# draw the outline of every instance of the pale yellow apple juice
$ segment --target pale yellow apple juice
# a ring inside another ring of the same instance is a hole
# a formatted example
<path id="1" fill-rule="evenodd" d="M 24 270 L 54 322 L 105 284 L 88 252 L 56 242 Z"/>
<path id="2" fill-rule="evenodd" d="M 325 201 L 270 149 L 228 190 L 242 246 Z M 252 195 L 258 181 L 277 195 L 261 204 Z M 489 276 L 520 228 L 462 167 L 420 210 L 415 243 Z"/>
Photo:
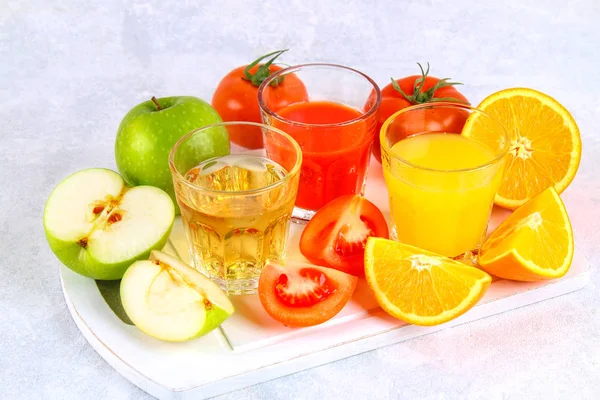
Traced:
<path id="1" fill-rule="evenodd" d="M 389 199 L 393 223 L 392 235 L 399 241 L 450 257 L 458 256 L 475 249 L 481 245 L 485 235 L 494 197 L 501 181 L 503 162 L 495 162 L 496 152 L 481 143 L 466 138 L 458 134 L 434 133 L 426 133 L 412 136 L 397 142 L 391 148 L 391 154 L 403 161 L 384 160 L 384 177 L 389 193 Z"/>
<path id="2" fill-rule="evenodd" d="M 196 191 L 178 192 L 178 199 L 191 253 L 194 258 L 194 264 L 200 267 L 214 280 L 231 291 L 243 291 L 236 282 L 256 282 L 267 259 L 280 260 L 284 255 L 289 223 L 295 200 L 295 191 L 285 184 L 268 190 L 260 190 L 269 187 L 281 180 L 287 175 L 287 171 L 277 163 L 265 157 L 245 154 L 234 154 L 207 160 L 192 168 L 184 175 L 185 179 L 193 185 L 211 191 L 206 193 L 201 190 Z"/>

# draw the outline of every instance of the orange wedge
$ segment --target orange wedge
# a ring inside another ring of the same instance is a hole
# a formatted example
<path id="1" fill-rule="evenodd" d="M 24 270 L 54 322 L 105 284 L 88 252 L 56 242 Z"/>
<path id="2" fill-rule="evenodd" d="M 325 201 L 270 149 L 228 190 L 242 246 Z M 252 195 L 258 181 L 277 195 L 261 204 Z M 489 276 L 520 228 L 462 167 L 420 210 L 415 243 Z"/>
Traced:
<path id="1" fill-rule="evenodd" d="M 534 281 L 557 278 L 565 275 L 568 271 L 572 261 L 574 249 L 574 242 L 571 224 L 564 205 L 557 192 L 552 188 L 548 188 L 515 211 L 491 234 L 482 247 L 479 260 L 480 268 L 493 275 L 503 278 L 522 281 Z"/>
<path id="2" fill-rule="evenodd" d="M 478 108 L 499 119 L 508 130 L 509 142 L 509 150 L 506 162 L 505 178 L 495 198 L 495 204 L 513 210 L 522 205 L 548 187 L 554 187 L 558 193 L 562 193 L 573 179 L 580 163 L 581 153 L 581 140 L 579 130 L 572 116 L 563 106 L 550 96 L 534 90 L 525 88 L 513 88 L 500 91 L 489 96 L 480 103 Z M 485 129 L 485 118 L 477 118 L 474 113 L 464 126 L 462 134 L 467 137 L 484 142 L 493 140 L 492 136 L 498 135 L 498 129 Z"/>
<path id="3" fill-rule="evenodd" d="M 491 278 L 487 273 L 446 257 L 394 241 L 369 236 L 365 250 L 365 273 L 368 284 L 375 294 L 378 303 L 389 314 L 406 322 L 417 325 L 436 325 L 446 322 L 463 314 L 478 302 L 484 294 L 491 282 Z"/>

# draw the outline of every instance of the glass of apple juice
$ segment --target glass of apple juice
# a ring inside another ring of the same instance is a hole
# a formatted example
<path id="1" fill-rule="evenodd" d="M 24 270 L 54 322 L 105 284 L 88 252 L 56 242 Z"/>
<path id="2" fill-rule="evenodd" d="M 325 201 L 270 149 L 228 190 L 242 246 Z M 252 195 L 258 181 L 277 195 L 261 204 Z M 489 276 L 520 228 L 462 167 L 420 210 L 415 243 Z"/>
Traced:
<path id="1" fill-rule="evenodd" d="M 280 260 L 284 258 L 289 224 L 297 194 L 302 156 L 300 148 L 294 139 L 282 131 L 262 124 L 247 122 L 228 122 L 207 126 L 191 132 L 179 140 L 170 152 L 169 164 L 173 179 L 175 192 L 188 242 L 190 255 L 196 268 L 208 276 L 230 294 L 245 294 L 256 293 L 258 281 L 262 268 L 268 260 Z M 199 158 L 203 151 L 199 151 L 213 134 L 228 129 L 233 124 L 238 131 L 245 129 L 254 132 L 259 128 L 263 137 L 263 146 L 257 149 L 247 149 L 231 143 L 230 155 L 204 159 Z"/>

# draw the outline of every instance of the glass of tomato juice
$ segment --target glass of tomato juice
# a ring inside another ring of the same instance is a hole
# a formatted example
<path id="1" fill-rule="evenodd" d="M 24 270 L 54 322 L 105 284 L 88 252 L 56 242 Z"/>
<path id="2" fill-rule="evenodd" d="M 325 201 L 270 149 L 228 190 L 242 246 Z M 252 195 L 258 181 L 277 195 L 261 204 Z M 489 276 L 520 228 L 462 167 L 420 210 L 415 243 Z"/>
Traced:
<path id="1" fill-rule="evenodd" d="M 313 63 L 289 67 L 271 74 L 258 88 L 258 97 L 263 123 L 278 128 L 292 136 L 299 143 L 303 156 L 298 193 L 293 214 L 294 222 L 307 222 L 323 206 L 339 196 L 349 194 L 363 194 L 370 160 L 372 144 L 376 136 L 377 111 L 381 102 L 381 93 L 379 87 L 370 77 L 354 69 L 340 65 L 321 63 Z M 293 86 L 281 85 L 287 76 L 299 79 L 307 90 L 304 100 L 290 103 L 282 100 L 294 97 Z M 280 157 L 286 157 L 282 150 Z"/>

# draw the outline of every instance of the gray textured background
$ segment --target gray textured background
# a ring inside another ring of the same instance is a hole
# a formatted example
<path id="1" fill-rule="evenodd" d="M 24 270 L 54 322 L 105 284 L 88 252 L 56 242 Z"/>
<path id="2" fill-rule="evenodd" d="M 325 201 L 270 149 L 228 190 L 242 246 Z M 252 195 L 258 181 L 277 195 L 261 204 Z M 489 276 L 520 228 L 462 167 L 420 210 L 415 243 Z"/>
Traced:
<path id="1" fill-rule="evenodd" d="M 449 76 L 466 84 L 461 89 L 475 105 L 490 92 L 513 86 L 529 86 L 553 95 L 572 112 L 583 134 L 584 155 L 578 175 L 563 197 L 571 214 L 578 246 L 596 267 L 600 260 L 600 182 L 599 178 L 600 144 L 597 131 L 600 120 L 599 91 L 600 2 L 596 0 L 548 1 L 400 1 L 312 1 L 162 1 L 155 4 L 106 0 L 100 2 L 0 0 L 0 255 L 0 311 L 0 398 L 97 399 L 140 399 L 149 397 L 115 372 L 83 339 L 70 317 L 60 289 L 57 262 L 44 241 L 41 219 L 42 206 L 51 189 L 65 176 L 77 170 L 94 166 L 114 168 L 113 141 L 120 119 L 132 106 L 152 96 L 195 95 L 209 100 L 219 79 L 231 69 L 276 48 L 291 47 L 284 62 L 327 61 L 357 67 L 384 85 L 390 78 L 415 73 L 417 61 L 431 62 L 433 75 Z M 594 272 L 591 283 L 579 292 L 375 351 L 225 395 L 221 399 L 403 398 L 410 399 L 600 398 L 600 275 Z"/>

